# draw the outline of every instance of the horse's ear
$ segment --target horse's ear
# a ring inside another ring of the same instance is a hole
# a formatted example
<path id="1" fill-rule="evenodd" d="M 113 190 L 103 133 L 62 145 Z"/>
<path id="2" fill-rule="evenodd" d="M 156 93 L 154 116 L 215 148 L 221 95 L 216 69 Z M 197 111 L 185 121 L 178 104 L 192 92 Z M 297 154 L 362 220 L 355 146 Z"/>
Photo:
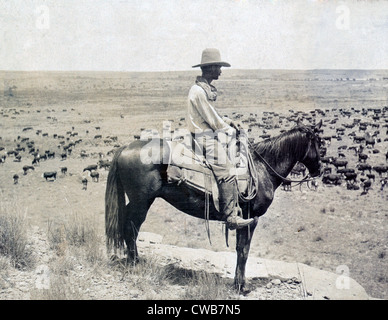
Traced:
<path id="1" fill-rule="evenodd" d="M 319 123 L 315 125 L 314 130 L 315 131 L 317 132 L 322 126 L 322 118 Z"/>

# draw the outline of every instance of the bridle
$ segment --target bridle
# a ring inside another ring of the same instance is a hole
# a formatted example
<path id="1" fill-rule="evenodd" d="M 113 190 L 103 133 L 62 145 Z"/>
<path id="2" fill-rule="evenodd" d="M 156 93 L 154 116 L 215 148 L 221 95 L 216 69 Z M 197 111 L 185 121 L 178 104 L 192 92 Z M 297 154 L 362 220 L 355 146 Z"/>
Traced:
<path id="1" fill-rule="evenodd" d="M 296 183 L 300 184 L 304 182 L 312 181 L 316 178 L 311 177 L 309 172 L 305 177 L 304 177 L 300 180 L 295 180 L 289 179 L 279 174 L 262 156 L 248 139 L 248 144 L 251 150 L 255 151 L 254 152 L 267 167 L 279 178 L 284 182 L 292 183 Z M 300 162 L 303 162 L 306 158 L 310 150 L 312 144 L 314 144 L 315 150 L 317 155 L 319 156 L 319 152 L 316 139 L 317 141 L 319 138 L 312 131 L 308 130 L 306 134 L 310 134 L 309 141 L 308 140 L 309 143 L 304 156 Z"/>

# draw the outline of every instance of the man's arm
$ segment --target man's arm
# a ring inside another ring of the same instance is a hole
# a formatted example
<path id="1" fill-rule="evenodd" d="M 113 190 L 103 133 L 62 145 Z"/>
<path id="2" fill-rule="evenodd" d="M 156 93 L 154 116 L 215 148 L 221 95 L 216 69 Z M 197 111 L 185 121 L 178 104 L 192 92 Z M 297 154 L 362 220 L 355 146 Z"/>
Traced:
<path id="1" fill-rule="evenodd" d="M 226 130 L 230 129 L 230 125 L 222 118 L 220 116 L 209 102 L 206 97 L 205 93 L 201 88 L 201 91 L 198 91 L 194 98 L 190 100 L 191 102 L 199 113 L 203 119 L 214 131 L 219 130 Z"/>

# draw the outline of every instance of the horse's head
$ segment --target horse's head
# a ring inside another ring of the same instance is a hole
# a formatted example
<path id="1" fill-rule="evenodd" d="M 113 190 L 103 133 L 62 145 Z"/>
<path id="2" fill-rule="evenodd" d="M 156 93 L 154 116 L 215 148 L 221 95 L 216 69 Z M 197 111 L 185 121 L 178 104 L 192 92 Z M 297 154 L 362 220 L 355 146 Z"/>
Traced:
<path id="1" fill-rule="evenodd" d="M 298 161 L 302 162 L 306 166 L 309 171 L 310 175 L 313 177 L 319 176 L 321 173 L 320 150 L 321 139 L 318 134 L 320 129 L 322 125 L 322 119 L 319 123 L 311 127 L 306 126 L 298 122 L 297 128 L 304 134 L 305 134 L 308 142 L 308 145 L 305 154 L 301 160 Z"/>

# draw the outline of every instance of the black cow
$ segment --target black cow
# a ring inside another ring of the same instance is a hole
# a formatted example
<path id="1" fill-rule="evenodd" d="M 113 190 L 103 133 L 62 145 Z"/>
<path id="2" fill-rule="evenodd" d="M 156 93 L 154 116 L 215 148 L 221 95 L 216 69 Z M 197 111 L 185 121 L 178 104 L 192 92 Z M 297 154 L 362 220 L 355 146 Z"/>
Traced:
<path id="1" fill-rule="evenodd" d="M 358 155 L 359 161 L 359 162 L 363 162 L 365 163 L 368 158 L 368 155 L 363 153 L 361 153 Z"/>
<path id="2" fill-rule="evenodd" d="M 356 166 L 358 170 L 363 172 L 363 175 L 366 170 L 370 171 L 368 172 L 371 173 L 372 167 L 372 166 L 366 163 L 358 163 L 360 164 L 356 164 L 358 165 Z"/>
<path id="3" fill-rule="evenodd" d="M 366 194 L 369 190 L 371 187 L 372 183 L 370 179 L 369 179 L 365 181 L 363 181 L 361 185 L 363 189 L 363 193 Z"/>
<path id="4" fill-rule="evenodd" d="M 97 167 L 99 166 L 95 165 L 91 165 L 87 166 L 87 167 L 83 169 L 83 172 L 87 171 L 92 172 L 93 170 L 97 170 Z"/>
<path id="5" fill-rule="evenodd" d="M 24 168 L 23 169 L 24 175 L 27 175 L 29 169 L 30 170 L 34 170 L 36 169 L 32 166 L 28 166 L 26 165 L 22 167 Z"/>
<path id="6" fill-rule="evenodd" d="M 92 178 L 92 181 L 97 182 L 99 181 L 99 173 L 96 171 L 94 171 L 90 173 L 90 177 Z"/>
<path id="7" fill-rule="evenodd" d="M 43 176 L 46 180 L 47 182 L 49 178 L 50 179 L 56 180 L 56 178 L 57 172 L 55 171 L 51 171 L 53 172 L 45 172 L 44 171 Z"/>
<path id="8" fill-rule="evenodd" d="M 110 168 L 111 164 L 111 161 L 107 160 L 99 160 L 98 164 L 100 169 L 101 168 L 103 167 L 106 170 Z"/>
<path id="9" fill-rule="evenodd" d="M 343 167 L 346 168 L 348 163 L 348 161 L 344 160 L 339 160 L 335 159 L 335 160 L 331 162 L 338 170 L 339 167 Z"/>
<path id="10" fill-rule="evenodd" d="M 373 138 L 366 138 L 365 141 L 366 146 L 371 145 L 373 148 L 375 144 L 375 139 Z"/>
<path id="11" fill-rule="evenodd" d="M 322 181 L 325 185 L 326 184 L 340 185 L 342 181 L 342 176 L 339 174 L 327 174 L 322 177 Z"/>
<path id="12" fill-rule="evenodd" d="M 82 190 L 87 190 L 87 186 L 88 182 L 87 178 L 83 178 L 82 181 L 83 186 Z"/>
<path id="13" fill-rule="evenodd" d="M 372 169 L 378 173 L 381 178 L 382 174 L 387 172 L 388 170 L 388 166 L 384 165 L 381 165 L 377 166 L 373 166 L 373 168 Z"/>
<path id="14" fill-rule="evenodd" d="M 346 172 L 344 173 L 345 177 L 345 181 L 348 182 L 352 183 L 353 185 L 356 181 L 357 175 L 357 173 L 353 172 Z"/>

